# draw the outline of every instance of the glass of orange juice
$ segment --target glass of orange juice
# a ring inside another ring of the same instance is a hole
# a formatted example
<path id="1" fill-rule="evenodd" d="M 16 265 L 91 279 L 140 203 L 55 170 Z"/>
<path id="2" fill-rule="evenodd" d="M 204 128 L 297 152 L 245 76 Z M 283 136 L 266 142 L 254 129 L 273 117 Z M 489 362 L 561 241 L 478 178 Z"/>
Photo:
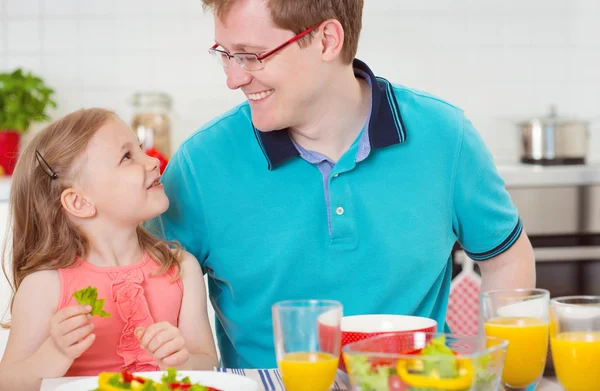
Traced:
<path id="1" fill-rule="evenodd" d="M 550 295 L 547 290 L 539 289 L 514 289 L 510 290 L 496 290 L 483 293 L 482 298 L 482 318 L 485 335 L 508 340 L 508 345 L 502 377 L 502 382 L 505 390 L 525 390 L 539 382 L 545 367 L 548 348 L 549 320 L 549 303 Z"/>
<path id="2" fill-rule="evenodd" d="M 336 377 L 341 345 L 341 320 L 343 311 L 341 302 L 329 300 L 289 300 L 275 303 L 272 308 L 276 356 L 282 379 L 287 391 L 329 391 Z"/>
<path id="3" fill-rule="evenodd" d="M 559 381 L 566 391 L 595 391 L 600 390 L 600 296 L 573 296 L 551 299 L 550 326 L 550 341 L 555 371 Z"/>

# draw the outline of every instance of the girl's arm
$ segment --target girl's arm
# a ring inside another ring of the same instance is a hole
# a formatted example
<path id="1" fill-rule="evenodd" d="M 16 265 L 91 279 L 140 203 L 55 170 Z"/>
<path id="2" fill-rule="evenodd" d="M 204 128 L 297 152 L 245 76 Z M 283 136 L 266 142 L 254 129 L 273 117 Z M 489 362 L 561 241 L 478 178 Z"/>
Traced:
<path id="1" fill-rule="evenodd" d="M 48 270 L 36 272 L 26 277 L 21 284 L 16 294 L 12 312 L 10 333 L 5 353 L 0 364 L 0 390 L 39 391 L 42 378 L 62 377 L 71 366 L 75 357 L 79 356 L 90 346 L 94 339 L 87 316 L 89 312 L 84 306 L 70 306 L 56 313 L 59 297 L 60 283 L 57 271 Z M 56 338 L 51 338 L 51 331 Z"/>
<path id="2" fill-rule="evenodd" d="M 181 272 L 184 291 L 178 326 L 185 341 L 190 355 L 187 361 L 180 369 L 211 370 L 218 365 L 218 359 L 207 311 L 207 304 L 206 291 L 204 279 L 200 266 L 196 258 L 190 253 L 184 251 L 184 257 L 181 264 Z"/>

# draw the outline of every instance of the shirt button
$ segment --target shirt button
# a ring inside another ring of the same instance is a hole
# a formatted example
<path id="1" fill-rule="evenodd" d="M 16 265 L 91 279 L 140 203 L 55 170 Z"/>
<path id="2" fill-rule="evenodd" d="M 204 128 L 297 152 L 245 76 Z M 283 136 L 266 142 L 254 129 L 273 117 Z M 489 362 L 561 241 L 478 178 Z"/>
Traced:
<path id="1" fill-rule="evenodd" d="M 340 175 L 337 173 L 332 176 L 335 178 L 336 178 Z"/>
<path id="2" fill-rule="evenodd" d="M 336 208 L 336 214 L 340 216 L 344 214 L 344 208 L 340 206 Z"/>

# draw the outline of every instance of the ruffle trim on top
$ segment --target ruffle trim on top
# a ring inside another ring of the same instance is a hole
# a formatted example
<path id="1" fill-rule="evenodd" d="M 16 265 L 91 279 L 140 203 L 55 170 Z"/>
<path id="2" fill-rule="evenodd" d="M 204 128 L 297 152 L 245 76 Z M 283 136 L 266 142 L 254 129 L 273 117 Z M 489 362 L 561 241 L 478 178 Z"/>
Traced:
<path id="1" fill-rule="evenodd" d="M 157 365 L 152 356 L 142 349 L 139 342 L 134 334 L 136 328 L 141 326 L 146 328 L 155 323 L 150 313 L 149 306 L 144 293 L 144 289 L 142 285 L 144 281 L 144 274 L 140 268 L 135 269 L 127 270 L 114 273 L 114 279 L 111 286 L 111 294 L 117 307 L 118 313 L 121 318 L 125 323 L 119 343 L 116 349 L 117 354 L 122 357 L 124 361 L 121 370 L 136 371 L 152 371 L 158 369 Z"/>

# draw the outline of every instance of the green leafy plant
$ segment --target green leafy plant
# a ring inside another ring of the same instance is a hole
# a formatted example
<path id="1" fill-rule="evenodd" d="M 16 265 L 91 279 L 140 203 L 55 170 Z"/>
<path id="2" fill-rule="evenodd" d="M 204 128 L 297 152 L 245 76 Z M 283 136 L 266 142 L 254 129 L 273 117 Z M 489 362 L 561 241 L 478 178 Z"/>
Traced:
<path id="1" fill-rule="evenodd" d="M 25 72 L 21 69 L 17 69 L 10 73 L 0 73 L 0 130 L 10 130 L 25 133 L 33 122 L 42 122 L 49 119 L 47 109 L 51 107 L 56 107 L 56 103 L 52 98 L 54 90 L 48 87 L 41 78 L 29 72 Z"/>

